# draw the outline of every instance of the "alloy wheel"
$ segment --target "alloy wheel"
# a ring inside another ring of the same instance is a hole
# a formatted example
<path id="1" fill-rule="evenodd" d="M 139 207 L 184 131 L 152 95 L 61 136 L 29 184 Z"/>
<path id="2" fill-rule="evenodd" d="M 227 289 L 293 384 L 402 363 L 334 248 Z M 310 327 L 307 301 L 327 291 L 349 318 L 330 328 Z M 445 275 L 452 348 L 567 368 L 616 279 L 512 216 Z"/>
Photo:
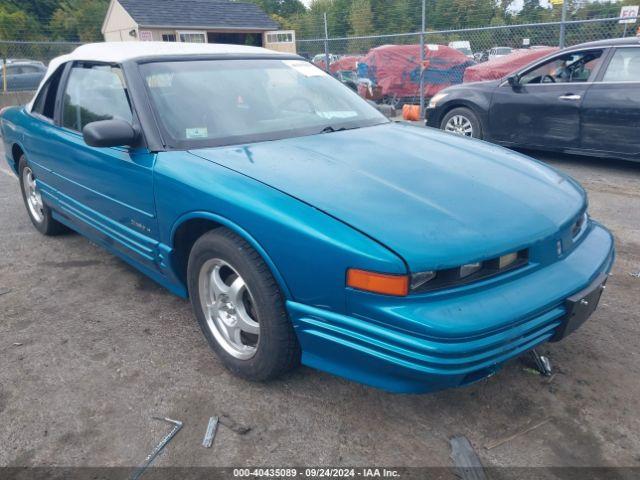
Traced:
<path id="1" fill-rule="evenodd" d="M 251 359 L 256 354 L 260 333 L 260 327 L 255 309 L 255 301 L 245 281 L 230 264 L 218 257 L 205 262 L 200 270 L 198 286 L 201 304 L 208 328 L 220 346 L 233 357 L 243 360 Z"/>
<path id="2" fill-rule="evenodd" d="M 464 136 L 469 137 L 473 137 L 473 127 L 469 119 L 462 115 L 453 115 L 447 122 L 445 126 L 445 131 Z"/>
<path id="3" fill-rule="evenodd" d="M 22 174 L 22 178 L 27 204 L 30 212 L 35 221 L 39 223 L 42 223 L 44 219 L 44 207 L 41 195 L 36 188 L 35 178 L 32 171 L 29 167 L 24 167 Z"/>

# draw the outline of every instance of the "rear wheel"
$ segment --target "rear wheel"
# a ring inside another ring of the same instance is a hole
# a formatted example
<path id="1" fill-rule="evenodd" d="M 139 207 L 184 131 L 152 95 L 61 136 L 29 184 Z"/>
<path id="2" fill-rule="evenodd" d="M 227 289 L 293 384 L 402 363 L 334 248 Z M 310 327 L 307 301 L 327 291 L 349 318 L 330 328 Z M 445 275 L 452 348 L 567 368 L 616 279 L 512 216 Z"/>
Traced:
<path id="1" fill-rule="evenodd" d="M 56 235 L 63 232 L 67 229 L 52 217 L 51 209 L 44 203 L 40 192 L 36 184 L 36 178 L 24 155 L 22 155 L 19 162 L 19 170 L 21 191 L 28 215 L 36 229 L 41 233 L 45 235 Z"/>
<path id="2" fill-rule="evenodd" d="M 455 108 L 446 114 L 441 123 L 441 129 L 448 132 L 468 137 L 482 139 L 482 125 L 476 114 L 470 109 L 463 107 Z"/>
<path id="3" fill-rule="evenodd" d="M 248 243 L 228 229 L 219 228 L 205 234 L 194 244 L 189 258 L 188 271 L 188 283 L 191 302 L 199 324 L 211 347 L 228 369 L 246 379 L 258 381 L 272 379 L 297 366 L 300 360 L 300 350 L 295 333 L 286 312 L 281 292 L 269 269 L 260 256 Z"/>

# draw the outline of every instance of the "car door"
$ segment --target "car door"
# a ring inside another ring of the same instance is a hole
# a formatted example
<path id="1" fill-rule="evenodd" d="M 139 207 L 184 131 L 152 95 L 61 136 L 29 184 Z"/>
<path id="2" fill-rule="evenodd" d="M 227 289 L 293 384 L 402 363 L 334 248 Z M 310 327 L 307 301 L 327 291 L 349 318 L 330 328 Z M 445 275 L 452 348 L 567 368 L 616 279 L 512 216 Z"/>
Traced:
<path id="1" fill-rule="evenodd" d="M 605 49 L 589 49 L 562 53 L 527 68 L 516 76 L 517 82 L 513 85 L 506 81 L 495 89 L 489 115 L 490 131 L 492 139 L 508 145 L 538 147 L 559 149 L 579 147 L 580 141 L 580 110 L 583 99 L 590 85 L 589 81 L 596 76 Z"/>
<path id="2" fill-rule="evenodd" d="M 640 159 L 640 46 L 621 46 L 614 49 L 608 63 L 586 94 L 582 107 L 582 121 L 581 148 L 596 153 L 600 152 Z"/>
<path id="3" fill-rule="evenodd" d="M 47 163 L 56 178 L 56 193 L 63 211 L 85 234 L 122 253 L 143 265 L 155 268 L 157 240 L 158 236 L 153 193 L 153 169 L 155 156 L 142 146 L 134 147 L 95 148 L 86 144 L 81 133 L 84 126 L 94 121 L 119 118 L 138 125 L 131 106 L 122 69 L 116 65 L 111 65 L 76 62 L 67 66 L 57 102 L 56 117 L 55 146 Z"/>

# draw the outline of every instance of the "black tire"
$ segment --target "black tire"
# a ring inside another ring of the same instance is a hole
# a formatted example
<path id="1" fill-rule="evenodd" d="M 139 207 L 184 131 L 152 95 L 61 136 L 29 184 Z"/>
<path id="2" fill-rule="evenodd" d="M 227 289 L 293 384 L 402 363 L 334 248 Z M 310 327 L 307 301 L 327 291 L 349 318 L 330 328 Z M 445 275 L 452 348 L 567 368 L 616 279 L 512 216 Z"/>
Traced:
<path id="1" fill-rule="evenodd" d="M 227 369 L 246 380 L 263 381 L 273 379 L 298 366 L 300 362 L 300 347 L 295 333 L 286 311 L 282 294 L 268 267 L 260 256 L 245 240 L 226 228 L 218 228 L 208 232 L 198 239 L 190 252 L 187 272 L 189 293 L 193 309 L 198 322 L 211 348 L 218 356 Z M 207 323 L 201 296 L 201 273 L 209 263 L 219 260 L 229 265 L 244 282 L 250 292 L 253 307 L 252 312 L 259 326 L 259 333 L 253 356 L 247 359 L 237 358 L 228 352 L 216 337 Z"/>
<path id="2" fill-rule="evenodd" d="M 41 234 L 49 236 L 58 235 L 67 231 L 67 228 L 52 217 L 51 209 L 44 203 L 40 196 L 41 207 L 39 211 L 42 217 L 38 218 L 33 214 L 29 205 L 28 194 L 25 188 L 24 176 L 30 172 L 32 176 L 33 173 L 27 162 L 26 158 L 23 154 L 20 158 L 18 169 L 20 186 L 24 203 L 29 217 L 33 225 Z"/>
<path id="3" fill-rule="evenodd" d="M 466 135 L 473 138 L 482 139 L 483 137 L 483 127 L 481 122 L 477 115 L 470 109 L 465 107 L 459 107 L 453 109 L 446 114 L 442 120 L 440 126 L 441 130 L 446 130 L 447 123 L 454 117 L 461 117 L 467 120 L 471 126 L 472 130 L 471 135 Z"/>

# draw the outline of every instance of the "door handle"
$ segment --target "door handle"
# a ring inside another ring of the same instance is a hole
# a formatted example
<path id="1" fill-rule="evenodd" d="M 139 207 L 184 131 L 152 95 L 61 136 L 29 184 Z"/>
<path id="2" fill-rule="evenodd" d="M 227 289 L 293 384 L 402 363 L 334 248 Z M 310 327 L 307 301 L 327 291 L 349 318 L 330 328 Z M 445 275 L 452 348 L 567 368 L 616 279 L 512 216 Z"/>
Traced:
<path id="1" fill-rule="evenodd" d="M 561 100 L 568 101 L 577 101 L 581 99 L 581 96 L 576 94 L 566 94 L 559 97 L 557 97 Z"/>

